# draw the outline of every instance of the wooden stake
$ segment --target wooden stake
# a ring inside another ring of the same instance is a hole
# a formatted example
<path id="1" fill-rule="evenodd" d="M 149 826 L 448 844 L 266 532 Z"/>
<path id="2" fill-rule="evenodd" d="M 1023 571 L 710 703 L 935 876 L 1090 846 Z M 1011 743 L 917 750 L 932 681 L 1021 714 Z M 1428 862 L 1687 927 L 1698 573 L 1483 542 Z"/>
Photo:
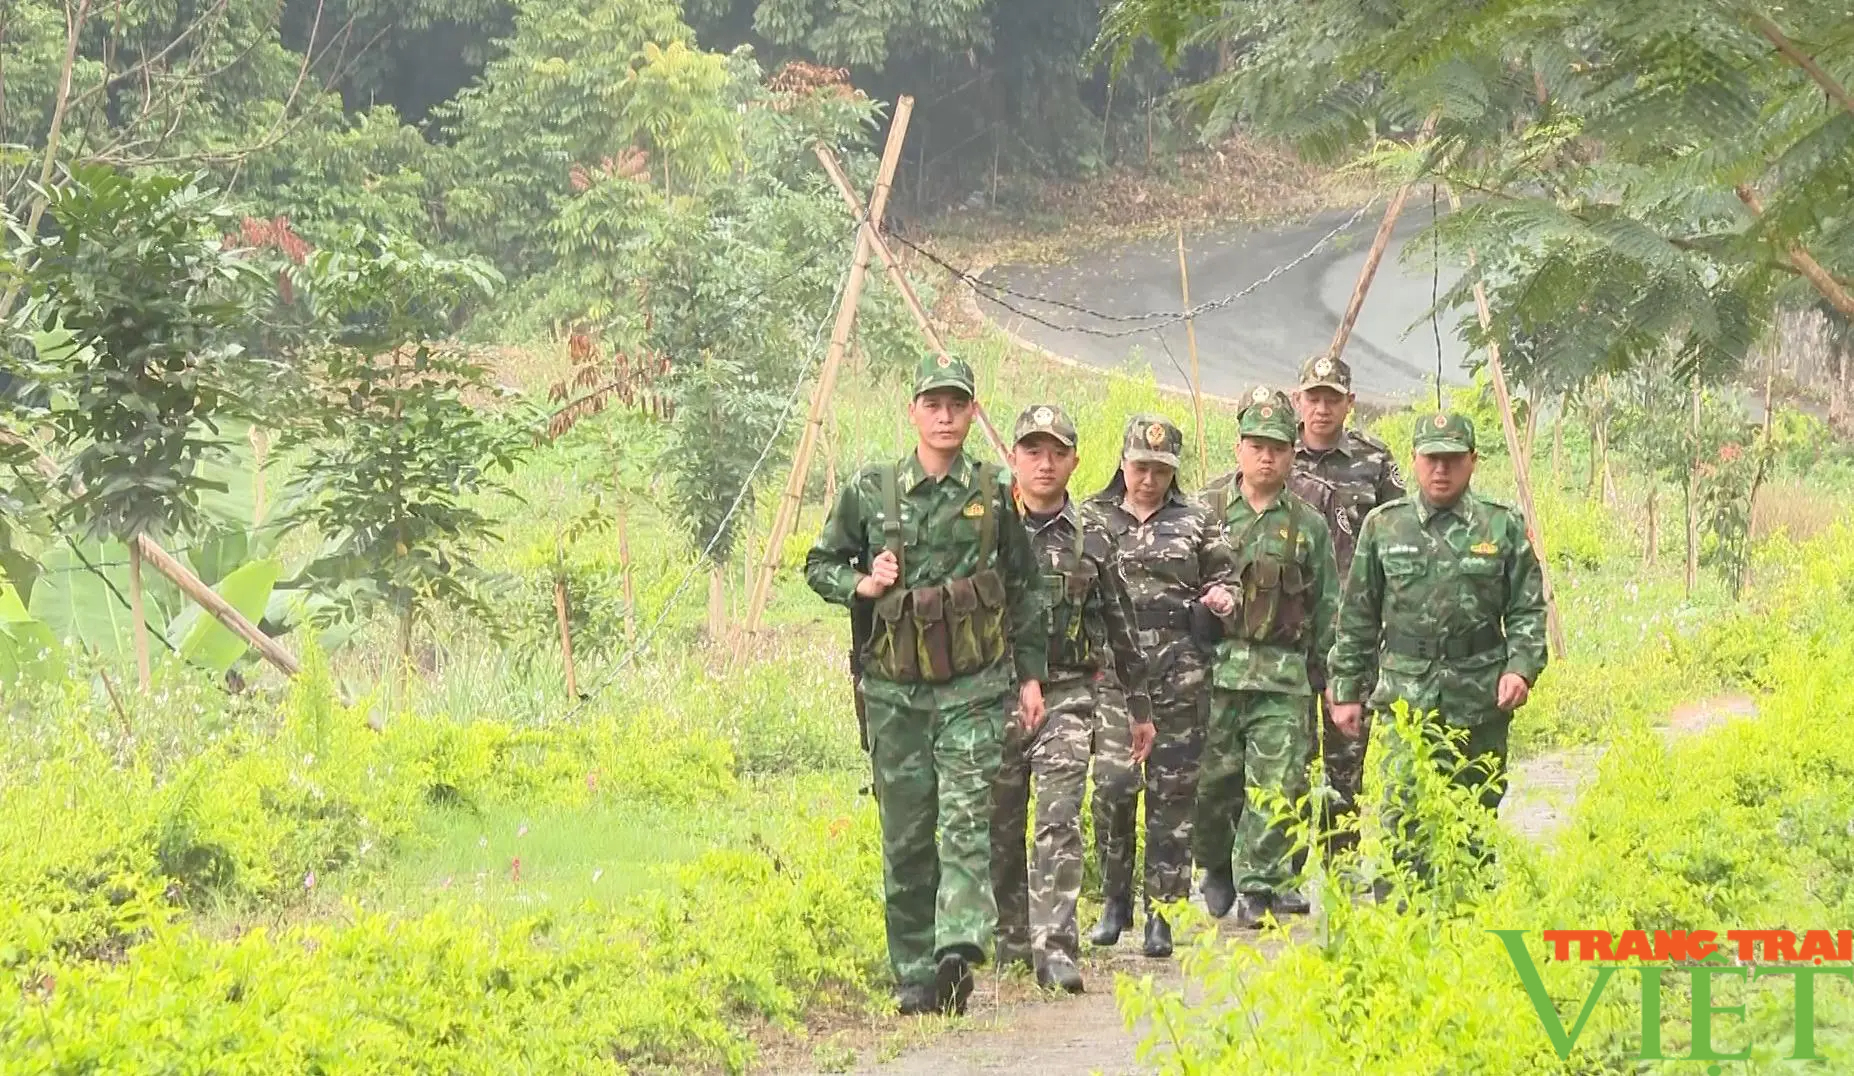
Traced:
<path id="1" fill-rule="evenodd" d="M 145 618 L 142 579 L 142 558 L 138 549 L 138 543 L 131 541 L 129 545 L 129 593 L 132 621 L 132 637 L 141 690 L 145 693 L 150 691 L 152 686 L 148 636 Z"/>
<path id="2" fill-rule="evenodd" d="M 713 565 L 711 569 L 709 595 L 708 620 L 708 632 L 711 642 L 717 645 L 721 642 L 726 629 L 726 592 L 724 570 L 720 565 Z"/>
<path id="3" fill-rule="evenodd" d="M 1406 183 L 1399 188 L 1388 205 L 1356 282 L 1348 305 L 1329 347 L 1328 356 L 1337 360 L 1341 357 L 1355 326 L 1367 294 L 1375 276 L 1401 213 L 1414 184 Z M 1419 142 L 1431 138 L 1440 113 L 1431 113 L 1424 123 L 1418 135 Z M 1451 194 L 1451 204 L 1457 204 Z"/>
<path id="4" fill-rule="evenodd" d="M 132 548 L 150 565 L 173 582 L 191 600 L 198 604 L 255 649 L 263 657 L 287 676 L 295 676 L 300 670 L 300 663 L 282 646 L 267 636 L 219 595 L 206 586 L 194 573 L 148 538 L 142 535 Z"/>
<path id="5" fill-rule="evenodd" d="M 742 625 L 743 637 L 758 629 L 777 566 L 776 553 L 795 522 L 811 462 L 827 410 L 848 346 L 872 253 L 872 227 L 858 229 L 852 264 L 838 311 L 825 361 L 818 377 L 782 498 L 778 505 L 760 571 L 752 587 Z M 879 221 L 885 209 L 913 107 L 913 97 L 903 95 L 897 102 L 871 202 L 870 221 Z M 828 152 L 819 146 L 820 155 Z"/>
<path id="6" fill-rule="evenodd" d="M 554 592 L 555 606 L 562 649 L 567 693 L 569 700 L 576 700 L 580 697 L 577 688 L 575 665 L 570 630 L 567 582 L 563 576 L 556 576 Z"/>
<path id="7" fill-rule="evenodd" d="M 1515 479 L 1530 541 L 1537 556 L 1546 608 L 1548 641 L 1560 659 L 1568 653 L 1565 635 L 1555 600 L 1549 558 L 1544 544 L 1526 462 L 1522 454 L 1520 440 L 1498 346 L 1490 341 L 1488 346 L 1489 366 L 1509 456 L 1514 461 Z M 1473 288 L 1480 322 L 1485 330 L 1491 324 L 1491 314 L 1484 287 L 1478 280 Z M 1450 189 L 1451 210 L 1459 210 L 1458 196 Z M 1470 268 L 1474 265 L 1475 255 L 1469 251 Z"/>
<path id="8" fill-rule="evenodd" d="M 1527 392 L 1527 415 L 1524 436 L 1524 459 L 1528 474 L 1532 473 L 1535 456 L 1538 422 L 1538 412 L 1536 392 Z"/>
<path id="9" fill-rule="evenodd" d="M 906 305 L 931 348 L 943 352 L 946 348 L 899 261 L 872 223 L 875 218 L 871 217 L 862 225 L 884 266 L 890 280 L 900 292 Z M 814 151 L 853 214 L 860 218 L 863 214 L 861 202 L 833 154 L 826 147 L 816 146 Z M 1002 461 L 1009 462 L 1008 447 L 993 424 L 981 401 L 975 401 L 976 419 L 982 433 Z"/>
<path id="10" fill-rule="evenodd" d="M 615 517 L 623 593 L 625 604 L 625 626 L 628 645 L 635 645 L 637 628 L 636 594 L 634 584 L 631 552 L 628 537 L 628 501 L 620 486 L 615 505 Z"/>
<path id="11" fill-rule="evenodd" d="M 1191 389 L 1199 462 L 1199 483 L 1208 481 L 1210 477 L 1207 455 L 1207 445 L 1198 351 L 1195 338 L 1194 321 L 1188 314 L 1191 308 L 1188 269 L 1182 223 L 1177 224 L 1177 241 L 1183 308 L 1187 315 L 1184 320 L 1190 366 Z"/>
<path id="12" fill-rule="evenodd" d="M 1690 598 L 1697 586 L 1698 568 L 1698 492 L 1700 436 L 1702 400 L 1698 376 L 1694 375 L 1691 385 L 1692 410 L 1691 425 L 1692 457 L 1690 461 L 1686 503 L 1686 538 L 1687 542 L 1685 572 L 1686 595 Z"/>

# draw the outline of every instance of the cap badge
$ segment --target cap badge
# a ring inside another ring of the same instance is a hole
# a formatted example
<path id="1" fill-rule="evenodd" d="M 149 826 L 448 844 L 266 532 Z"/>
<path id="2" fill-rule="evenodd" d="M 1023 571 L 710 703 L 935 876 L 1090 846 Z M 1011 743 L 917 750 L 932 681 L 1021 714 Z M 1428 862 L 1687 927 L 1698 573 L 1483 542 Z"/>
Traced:
<path id="1" fill-rule="evenodd" d="M 1433 421 L 1434 428 L 1441 429 L 1446 427 L 1448 423 L 1447 415 L 1438 414 Z"/>
<path id="2" fill-rule="evenodd" d="M 1264 387 L 1257 387 L 1252 394 L 1252 402 L 1259 403 L 1266 401 L 1271 397 L 1268 389 Z"/>
<path id="3" fill-rule="evenodd" d="M 1163 425 L 1155 423 L 1149 426 L 1145 433 L 1145 438 L 1148 445 L 1154 449 L 1166 444 L 1167 436 Z"/>
<path id="4" fill-rule="evenodd" d="M 1314 365 L 1314 371 L 1317 376 L 1324 377 L 1331 375 L 1334 369 L 1332 360 L 1322 358 Z"/>
<path id="5" fill-rule="evenodd" d="M 1047 407 L 1039 407 L 1033 414 L 1033 421 L 1040 426 L 1048 426 L 1053 423 L 1054 417 L 1052 410 Z"/>
<path id="6" fill-rule="evenodd" d="M 1274 415 L 1274 410 L 1272 406 L 1263 406 L 1259 413 L 1261 418 L 1266 419 L 1271 419 Z"/>

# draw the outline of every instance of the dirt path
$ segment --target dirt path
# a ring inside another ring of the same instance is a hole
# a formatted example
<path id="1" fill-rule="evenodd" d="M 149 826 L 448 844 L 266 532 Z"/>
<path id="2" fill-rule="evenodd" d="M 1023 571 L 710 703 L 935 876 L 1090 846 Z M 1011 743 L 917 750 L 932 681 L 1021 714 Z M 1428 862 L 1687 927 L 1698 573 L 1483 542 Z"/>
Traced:
<path id="1" fill-rule="evenodd" d="M 1128 1029 L 1113 999 L 1114 976 L 1154 975 L 1163 984 L 1183 981 L 1175 960 L 1147 960 L 1138 954 L 1138 938 L 1129 932 L 1115 951 L 1088 950 L 1085 970 L 1089 992 L 1074 999 L 1043 994 L 1023 975 L 981 977 L 966 1020 L 887 1020 L 841 1032 L 835 1044 L 819 1050 L 809 1059 L 790 1057 L 774 1060 L 770 1071 L 792 1074 L 832 1071 L 910 1076 L 1009 1073 L 1013 1076 L 1063 1076 L 1086 1073 L 1121 1076 L 1143 1072 L 1135 1054 L 1143 1029 Z M 1523 760 L 1513 766 L 1510 791 L 1501 811 L 1501 821 L 1529 840 L 1544 843 L 1561 827 L 1584 784 L 1595 775 L 1601 747 L 1575 747 Z M 1671 713 L 1661 731 L 1670 739 L 1708 730 L 1735 718 L 1756 716 L 1756 704 L 1741 696 L 1726 696 L 1682 706 Z M 1223 934 L 1237 933 L 1225 923 Z"/>

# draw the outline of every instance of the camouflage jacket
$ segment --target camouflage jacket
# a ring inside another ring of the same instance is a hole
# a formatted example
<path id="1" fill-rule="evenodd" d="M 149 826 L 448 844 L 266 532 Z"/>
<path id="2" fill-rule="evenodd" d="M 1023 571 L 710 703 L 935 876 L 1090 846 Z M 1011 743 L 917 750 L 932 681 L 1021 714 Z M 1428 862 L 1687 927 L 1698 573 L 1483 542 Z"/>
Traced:
<path id="1" fill-rule="evenodd" d="M 1366 516 L 1376 507 L 1405 496 L 1403 479 L 1390 449 L 1380 442 L 1355 430 L 1346 429 L 1337 447 L 1323 451 L 1315 450 L 1300 441 L 1295 454 L 1296 474 L 1310 474 L 1325 480 L 1333 488 L 1336 511 L 1328 515 L 1339 571 L 1343 579 L 1348 571 L 1356 546 L 1356 538 Z"/>
<path id="2" fill-rule="evenodd" d="M 1241 494 L 1239 478 L 1234 480 L 1213 501 L 1234 561 L 1230 587 L 1239 590 L 1241 571 L 1251 562 L 1265 556 L 1297 564 L 1309 586 L 1306 601 L 1309 617 L 1302 644 L 1293 648 L 1241 639 L 1235 627 L 1242 622 L 1242 609 L 1224 620 L 1225 637 L 1218 645 L 1212 681 L 1220 689 L 1309 695 L 1325 687 L 1324 660 L 1333 642 L 1340 588 L 1330 533 L 1321 512 L 1292 490 L 1284 490 L 1274 503 L 1258 514 Z M 1294 547 L 1286 547 L 1292 530 Z"/>
<path id="3" fill-rule="evenodd" d="M 1116 557 L 1113 537 L 1097 519 L 1085 519 L 1074 501 L 1067 501 L 1059 514 L 1041 525 L 1025 516 L 1034 555 L 1045 572 L 1043 591 L 1051 610 L 1050 682 L 1091 679 L 1102 674 L 1114 677 L 1126 693 L 1129 710 L 1136 721 L 1150 721 L 1146 660 L 1136 642 L 1136 611 Z M 1058 658 L 1066 641 L 1057 637 L 1064 607 L 1072 601 L 1066 585 L 1071 572 L 1088 587 L 1080 604 L 1078 629 L 1093 657 L 1089 667 L 1060 664 Z"/>
<path id="4" fill-rule="evenodd" d="M 1047 678 L 1048 620 L 1039 567 L 1009 488 L 1008 471 L 992 491 L 977 489 L 979 466 L 962 452 L 942 480 L 929 477 L 913 453 L 897 462 L 897 488 L 904 546 L 900 587 L 911 588 L 936 585 L 977 572 L 980 541 L 980 515 L 998 511 L 995 563 L 1005 585 L 1012 660 L 946 685 L 900 684 L 866 677 L 864 692 L 873 701 L 911 702 L 925 691 L 938 702 L 977 701 L 1008 692 L 1017 682 Z M 858 577 L 883 549 L 881 468 L 867 466 L 843 486 L 818 539 L 806 557 L 806 582 L 827 602 L 850 607 Z"/>
<path id="5" fill-rule="evenodd" d="M 1337 552 L 1338 535 L 1346 524 L 1347 513 L 1336 489 L 1331 482 L 1310 471 L 1297 467 L 1288 480 L 1287 488 L 1322 517 Z M 1207 484 L 1198 496 L 1211 509 L 1213 516 L 1227 517 L 1229 503 L 1240 499 L 1241 473 L 1239 469 L 1221 475 Z M 1343 583 L 1344 575 L 1342 569 L 1338 577 Z"/>
<path id="6" fill-rule="evenodd" d="M 1517 510 L 1469 492 L 1452 509 L 1433 509 L 1418 496 L 1395 500 L 1368 515 L 1345 588 L 1336 640 L 1328 660 L 1333 692 L 1337 702 L 1368 701 L 1373 709 L 1385 709 L 1402 697 L 1417 711 L 1436 712 L 1450 725 L 1475 726 L 1501 717 L 1495 705 L 1498 679 L 1509 671 L 1534 683 L 1547 665 L 1543 575 Z M 1375 658 L 1379 681 L 1369 700 L 1363 698 Z"/>
<path id="7" fill-rule="evenodd" d="M 1190 611 L 1208 585 L 1227 579 L 1232 565 L 1229 549 L 1206 507 L 1174 489 L 1159 510 L 1143 523 L 1121 506 L 1123 494 L 1116 484 L 1088 499 L 1083 508 L 1084 515 L 1100 523 L 1114 539 L 1119 565 L 1136 611 L 1139 647 L 1147 660 L 1149 690 L 1155 701 L 1179 701 L 1199 693 L 1205 664 L 1190 633 Z"/>

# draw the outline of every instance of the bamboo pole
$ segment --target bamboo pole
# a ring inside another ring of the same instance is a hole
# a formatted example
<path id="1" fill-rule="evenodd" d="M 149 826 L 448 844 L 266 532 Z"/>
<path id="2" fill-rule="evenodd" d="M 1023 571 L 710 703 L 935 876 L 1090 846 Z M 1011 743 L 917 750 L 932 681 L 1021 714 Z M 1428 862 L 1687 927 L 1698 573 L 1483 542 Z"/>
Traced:
<path id="1" fill-rule="evenodd" d="M 1189 316 L 1191 305 L 1188 270 L 1182 223 L 1177 225 L 1177 243 L 1183 308 L 1187 315 L 1184 320 L 1190 366 L 1191 391 L 1199 461 L 1199 482 L 1207 481 L 1210 475 L 1207 456 L 1207 446 L 1201 386 L 1199 358 L 1194 329 L 1194 319 Z"/>
<path id="2" fill-rule="evenodd" d="M 1798 272 L 1845 317 L 1854 318 L 1854 295 L 1834 277 L 1799 243 L 1793 243 L 1786 249 L 1791 261 Z M 1739 184 L 1735 192 L 1756 219 L 1762 219 L 1764 207 L 1755 189 L 1747 184 Z"/>
<path id="3" fill-rule="evenodd" d="M 1399 188 L 1388 205 L 1363 265 L 1344 314 L 1329 347 L 1328 356 L 1334 359 L 1340 359 L 1354 329 L 1365 299 L 1414 183 L 1406 183 Z M 1431 113 L 1419 131 L 1418 140 L 1423 142 L 1432 136 L 1440 113 Z M 1451 193 L 1451 205 L 1457 204 Z"/>
<path id="4" fill-rule="evenodd" d="M 562 649 L 566 686 L 569 699 L 577 700 L 579 696 L 576 679 L 576 673 L 570 629 L 567 583 L 563 576 L 556 576 L 554 590 L 555 607 Z"/>
<path id="5" fill-rule="evenodd" d="M 1523 455 L 1519 432 L 1513 416 L 1512 406 L 1498 345 L 1490 341 L 1488 345 L 1489 366 L 1507 448 L 1514 465 L 1515 478 L 1528 535 L 1537 556 L 1546 608 L 1548 641 L 1560 659 L 1568 653 L 1564 630 L 1555 599 L 1548 556 L 1543 542 L 1526 460 Z M 1473 290 L 1480 322 L 1484 330 L 1491 322 L 1491 313 L 1484 286 L 1477 280 Z M 1451 211 L 1459 208 L 1458 197 L 1451 188 L 1450 193 Z M 1470 269 L 1475 265 L 1475 255 L 1469 251 Z"/>
<path id="6" fill-rule="evenodd" d="M 932 349 L 943 352 L 946 348 L 899 261 L 874 225 L 874 215 L 865 220 L 862 227 L 883 262 L 890 280 L 901 293 L 903 300 Z M 816 146 L 815 152 L 852 213 L 860 219 L 863 215 L 862 204 L 834 156 L 826 147 Z M 1008 464 L 1009 450 L 980 401 L 975 401 L 977 421 L 983 434 L 1001 459 Z"/>
<path id="7" fill-rule="evenodd" d="M 132 620 L 131 633 L 138 671 L 140 688 L 145 693 L 151 690 L 152 684 L 148 636 L 145 618 L 142 573 L 142 559 L 136 542 L 129 543 L 129 594 Z"/>
<path id="8" fill-rule="evenodd" d="M 795 521 L 820 431 L 848 346 L 872 253 L 872 229 L 866 226 L 858 230 L 852 264 L 835 321 L 827 355 L 817 381 L 783 495 L 777 510 L 759 573 L 752 588 L 742 626 L 742 640 L 757 628 L 769 598 L 778 552 Z M 913 97 L 903 96 L 898 99 L 871 200 L 870 222 L 880 220 L 886 206 L 913 107 Z"/>
<path id="9" fill-rule="evenodd" d="M 145 536 L 140 536 L 132 547 L 147 563 L 176 584 L 183 593 L 258 651 L 260 655 L 285 674 L 292 677 L 300 671 L 300 664 L 285 648 L 267 636 L 219 595 L 206 586 L 194 573 Z"/>

